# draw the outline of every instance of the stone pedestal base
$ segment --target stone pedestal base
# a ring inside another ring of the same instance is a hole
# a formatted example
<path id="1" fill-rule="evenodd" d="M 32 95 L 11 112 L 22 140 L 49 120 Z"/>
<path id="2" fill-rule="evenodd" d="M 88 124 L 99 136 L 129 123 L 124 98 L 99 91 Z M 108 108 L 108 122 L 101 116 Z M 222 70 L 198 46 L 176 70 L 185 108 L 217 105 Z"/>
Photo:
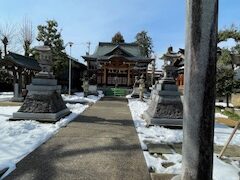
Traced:
<path id="1" fill-rule="evenodd" d="M 97 89 L 97 85 L 89 85 L 88 94 L 89 95 L 98 95 Z"/>
<path id="2" fill-rule="evenodd" d="M 69 109 L 64 109 L 56 113 L 31 113 L 19 112 L 13 113 L 13 117 L 9 119 L 14 121 L 19 120 L 35 120 L 43 122 L 55 122 L 59 120 L 63 117 L 70 114 L 71 112 L 70 113 Z"/>
<path id="3" fill-rule="evenodd" d="M 23 102 L 24 100 L 24 98 L 22 97 L 14 97 L 10 100 L 13 102 Z"/>
<path id="4" fill-rule="evenodd" d="M 146 121 L 148 125 L 152 125 L 173 126 L 182 126 L 183 112 L 183 106 L 181 101 L 180 94 L 177 89 L 177 87 L 175 84 L 175 80 L 166 78 L 162 80 L 156 86 L 156 88 L 152 90 L 150 102 L 149 100 L 149 108 L 144 112 L 143 117 Z"/>
<path id="5" fill-rule="evenodd" d="M 32 84 L 31 84 L 27 86 L 28 93 L 25 99 L 23 104 L 18 111 L 19 112 L 14 113 L 12 118 L 9 119 L 12 120 L 34 120 L 46 122 L 55 122 L 62 118 L 70 113 L 69 109 L 66 106 L 62 98 L 60 93 L 61 91 L 61 86 L 57 85 L 57 80 L 56 80 L 51 77 L 43 77 L 43 75 L 39 74 L 39 76 L 38 76 L 32 80 Z"/>
<path id="6" fill-rule="evenodd" d="M 23 102 L 24 99 L 21 95 L 21 93 L 19 93 L 19 85 L 20 84 L 16 83 L 14 85 L 14 97 L 10 100 L 13 102 Z"/>
<path id="7" fill-rule="evenodd" d="M 139 98 L 139 92 L 140 94 L 139 87 L 134 87 L 133 90 L 132 94 L 131 92 L 131 97 L 134 98 Z"/>
<path id="8" fill-rule="evenodd" d="M 145 112 L 143 115 L 143 117 L 146 121 L 148 126 L 150 125 L 154 125 L 169 126 L 177 126 L 182 127 L 183 119 L 175 119 L 159 118 L 155 118 L 148 114 L 148 112 Z"/>

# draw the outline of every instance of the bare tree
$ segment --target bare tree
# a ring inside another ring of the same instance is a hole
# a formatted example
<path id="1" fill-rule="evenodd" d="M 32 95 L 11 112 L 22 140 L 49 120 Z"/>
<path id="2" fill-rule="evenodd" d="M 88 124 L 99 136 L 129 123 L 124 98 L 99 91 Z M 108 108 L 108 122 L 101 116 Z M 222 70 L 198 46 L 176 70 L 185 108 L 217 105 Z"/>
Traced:
<path id="1" fill-rule="evenodd" d="M 4 24 L 0 25 L 0 39 L 3 44 L 4 48 L 4 55 L 8 54 L 7 53 L 7 47 L 12 41 L 15 35 L 15 30 L 14 25 L 8 22 L 7 22 Z"/>
<path id="2" fill-rule="evenodd" d="M 33 42 L 34 38 L 34 33 L 32 23 L 30 20 L 25 17 L 22 24 L 21 23 L 19 35 L 20 42 L 22 45 L 24 50 L 25 56 L 29 56 L 30 51 L 30 47 Z"/>

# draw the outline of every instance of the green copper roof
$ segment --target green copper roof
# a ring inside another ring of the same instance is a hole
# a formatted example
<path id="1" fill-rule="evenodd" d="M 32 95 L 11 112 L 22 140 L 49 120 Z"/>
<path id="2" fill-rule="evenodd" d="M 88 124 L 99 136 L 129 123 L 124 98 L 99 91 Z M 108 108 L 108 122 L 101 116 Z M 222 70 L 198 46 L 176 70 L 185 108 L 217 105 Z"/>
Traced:
<path id="1" fill-rule="evenodd" d="M 148 58 L 144 56 L 142 56 L 140 50 L 139 46 L 135 43 L 114 43 L 100 42 L 95 51 L 92 55 L 82 56 L 85 60 L 90 61 L 94 61 L 99 60 L 104 61 L 108 61 L 113 58 L 119 58 L 124 59 L 128 61 L 137 62 L 146 62 L 148 63 L 152 61 L 153 60 L 152 58 Z"/>
<path id="2" fill-rule="evenodd" d="M 118 47 L 122 49 L 132 55 L 136 57 L 142 57 L 139 46 L 135 43 L 118 43 L 120 44 L 112 43 L 108 43 L 100 42 L 92 56 L 94 57 L 98 57 L 103 56 L 109 53 Z"/>

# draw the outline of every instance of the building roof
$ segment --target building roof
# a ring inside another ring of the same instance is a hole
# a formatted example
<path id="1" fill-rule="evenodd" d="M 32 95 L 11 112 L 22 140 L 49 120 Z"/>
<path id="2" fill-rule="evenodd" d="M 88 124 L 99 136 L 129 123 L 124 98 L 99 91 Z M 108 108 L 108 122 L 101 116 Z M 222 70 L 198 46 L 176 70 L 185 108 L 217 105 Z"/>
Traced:
<path id="1" fill-rule="evenodd" d="M 25 68 L 30 70 L 41 71 L 41 66 L 40 68 L 38 61 L 30 57 L 28 57 L 18 54 L 11 52 L 8 53 L 6 57 L 2 60 L 2 64 L 9 65 L 13 64 L 14 65 L 20 67 Z"/>
<path id="2" fill-rule="evenodd" d="M 132 61 L 149 61 L 153 60 L 151 58 L 147 58 L 142 55 L 139 47 L 138 44 L 134 43 L 115 43 L 103 42 L 99 42 L 99 44 L 97 47 L 95 51 L 92 55 L 84 56 L 82 57 L 86 60 L 100 60 L 105 61 L 103 60 L 108 60 L 114 57 L 123 57 L 127 60 Z"/>
<path id="3" fill-rule="evenodd" d="M 93 56 L 101 56 L 105 55 L 109 53 L 118 47 L 119 47 L 125 51 L 133 55 L 134 56 L 138 57 L 139 55 L 140 57 L 142 56 L 140 50 L 139 46 L 135 43 L 113 43 L 103 42 L 99 42 L 99 44 L 98 46 L 93 54 Z"/>
<path id="4" fill-rule="evenodd" d="M 71 59 L 72 63 L 72 66 L 75 67 L 82 68 L 83 69 L 87 69 L 87 66 L 84 64 L 80 62 L 79 61 L 79 60 L 67 54 L 68 59 Z"/>

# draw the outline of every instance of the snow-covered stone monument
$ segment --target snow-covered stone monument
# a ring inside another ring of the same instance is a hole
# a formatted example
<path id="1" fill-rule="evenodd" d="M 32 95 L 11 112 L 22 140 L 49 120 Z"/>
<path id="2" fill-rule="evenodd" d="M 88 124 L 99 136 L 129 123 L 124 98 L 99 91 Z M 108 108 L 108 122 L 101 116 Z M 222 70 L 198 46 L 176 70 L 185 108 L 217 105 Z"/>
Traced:
<path id="1" fill-rule="evenodd" d="M 39 46 L 35 48 L 36 52 L 38 55 L 38 61 L 42 69 L 33 79 L 31 84 L 27 86 L 28 93 L 23 104 L 17 112 L 13 113 L 13 117 L 9 120 L 28 120 L 26 119 L 42 121 L 55 122 L 61 118 L 69 114 L 70 112 L 66 106 L 61 96 L 61 86 L 57 85 L 57 81 L 54 76 L 52 72 L 52 62 L 51 49 L 47 46 Z"/>
<path id="2" fill-rule="evenodd" d="M 151 93 L 151 96 L 149 104 L 149 108 L 144 112 L 143 117 L 147 122 L 148 125 L 154 124 L 152 125 L 174 126 L 182 126 L 183 116 L 183 106 L 178 88 L 176 84 L 175 80 L 173 76 L 175 71 L 175 67 L 170 63 L 170 64 L 166 63 L 164 69 L 164 77 L 156 83 Z M 168 51 L 173 50 L 170 47 Z M 165 61 L 169 59 L 164 59 Z"/>

